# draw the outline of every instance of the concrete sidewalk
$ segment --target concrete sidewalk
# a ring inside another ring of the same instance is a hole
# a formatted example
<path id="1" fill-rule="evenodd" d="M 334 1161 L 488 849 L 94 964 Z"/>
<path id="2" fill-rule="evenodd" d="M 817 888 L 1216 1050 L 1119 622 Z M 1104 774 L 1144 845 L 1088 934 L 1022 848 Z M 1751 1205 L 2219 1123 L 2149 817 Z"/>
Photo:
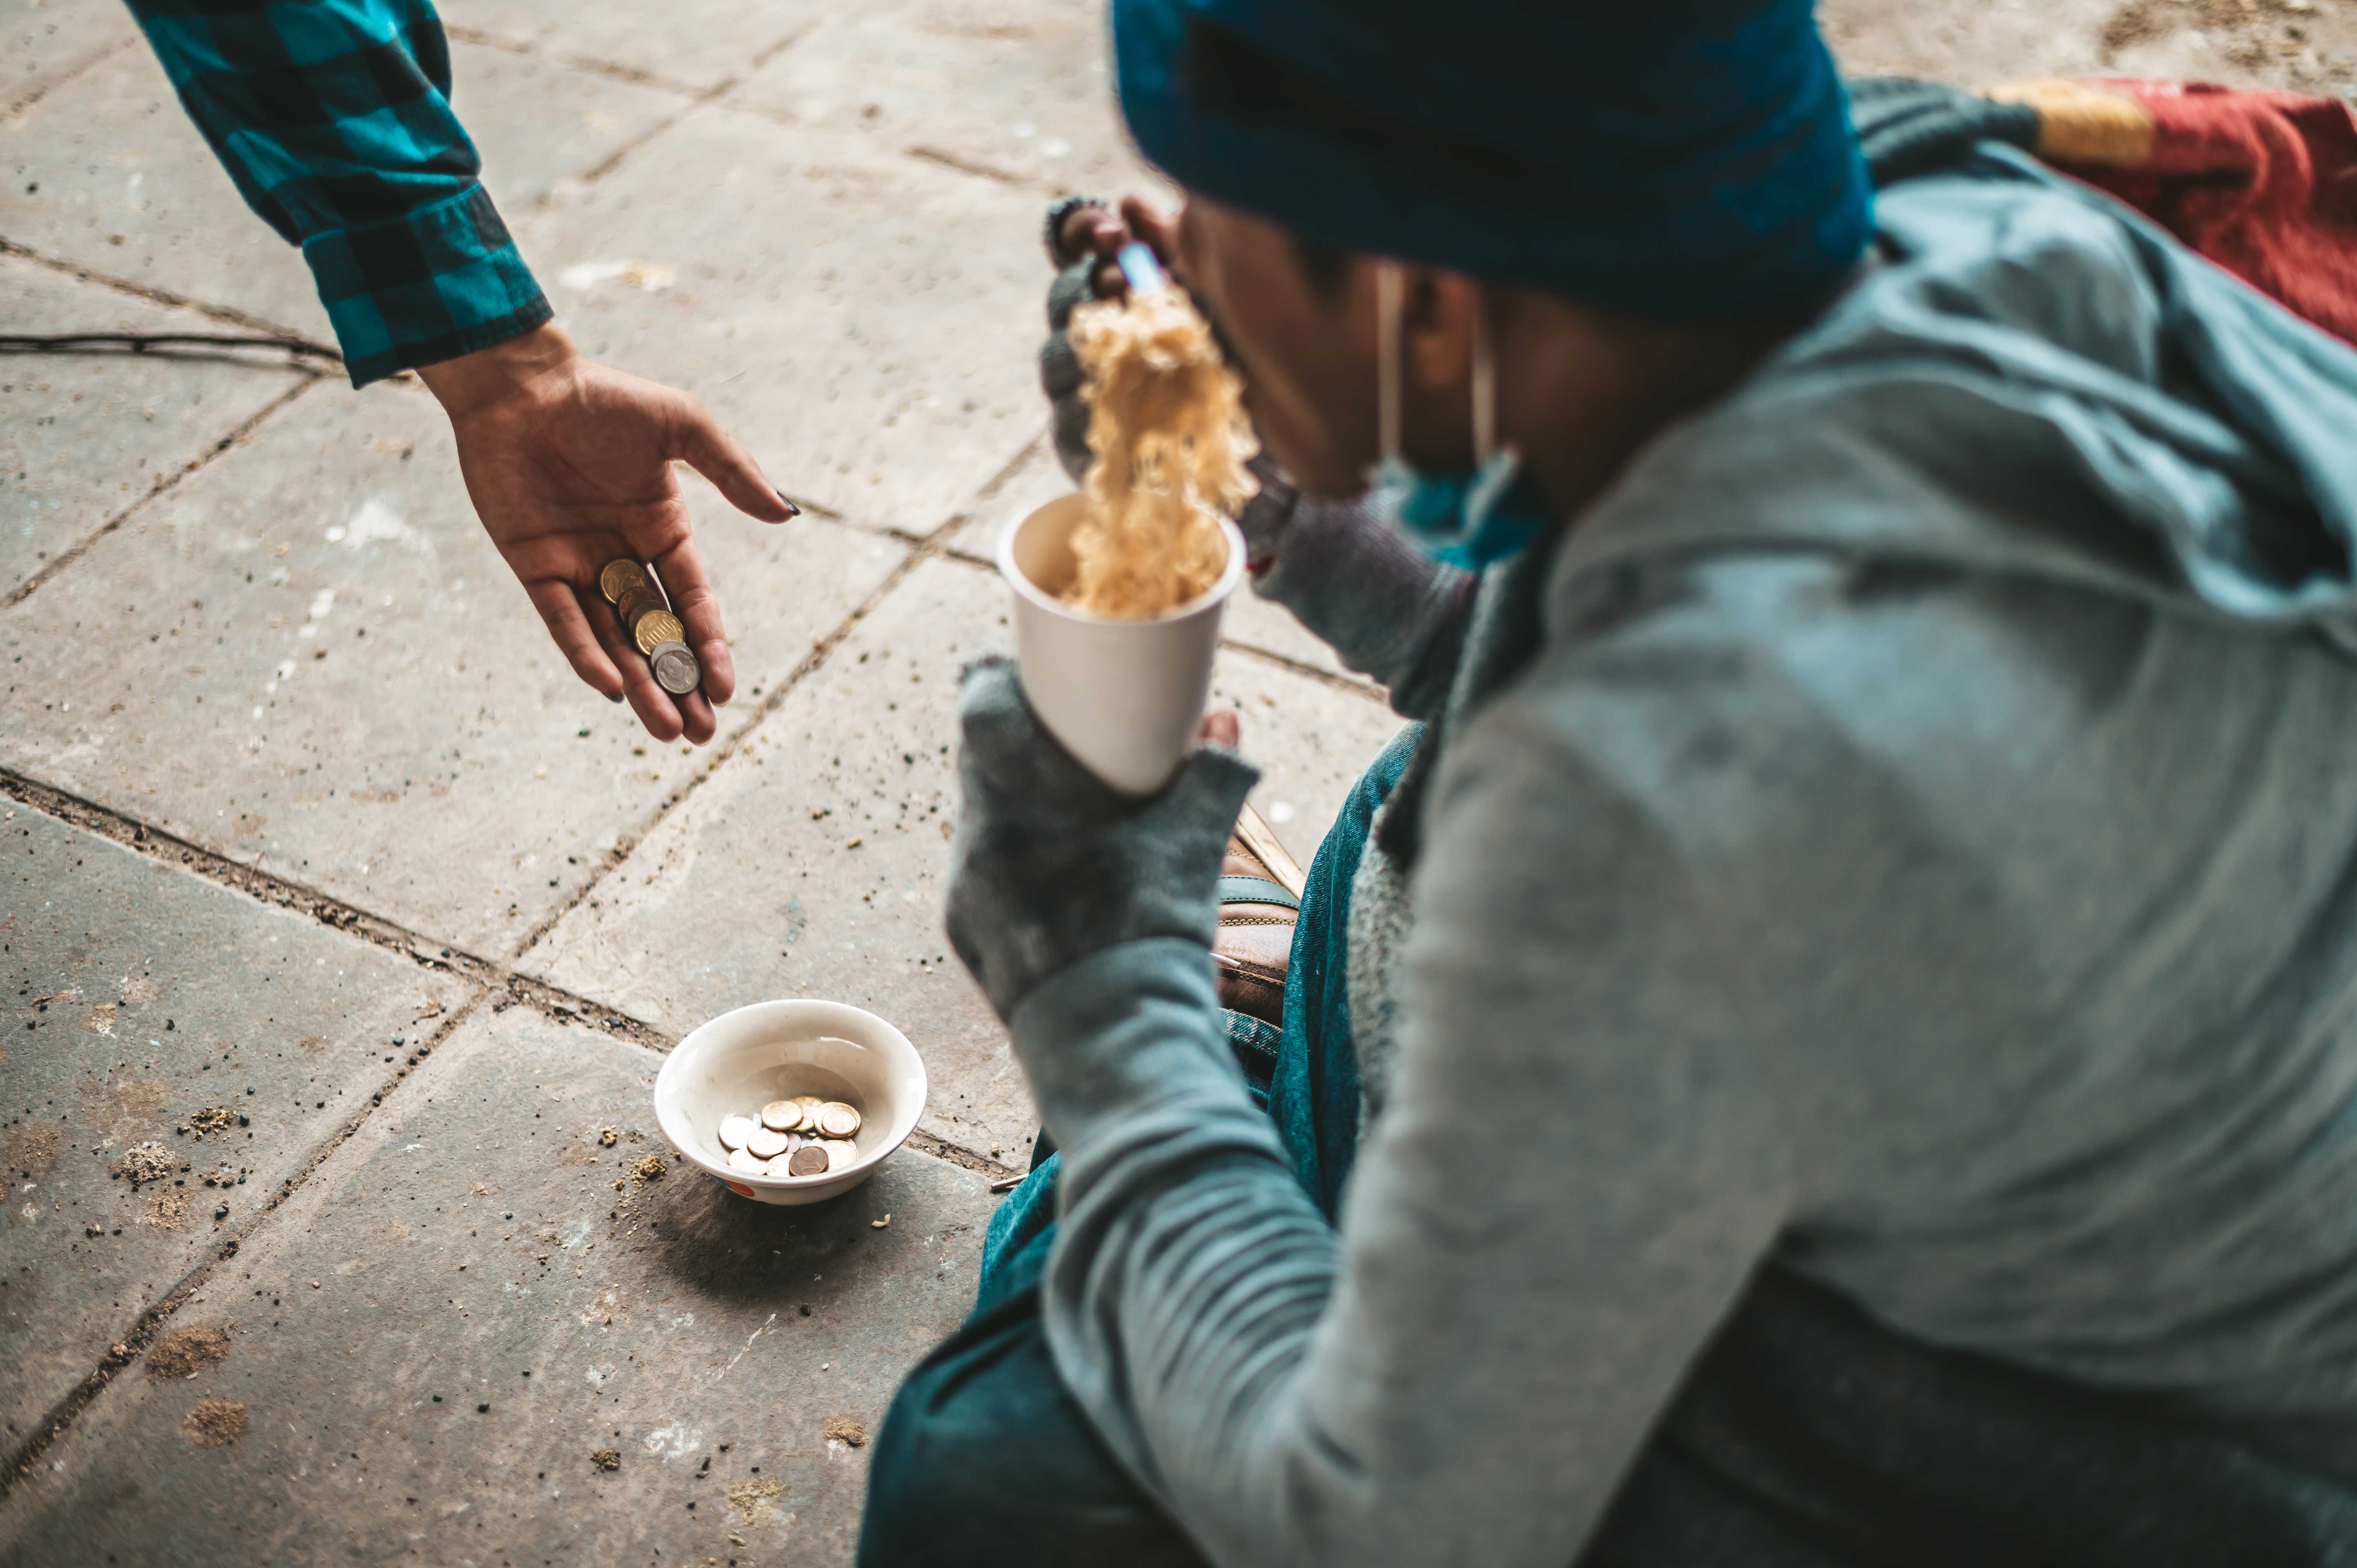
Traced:
<path id="1" fill-rule="evenodd" d="M 1053 195 L 1143 183 L 1112 114 L 1098 5 L 1075 0 L 898 0 L 845 10 L 804 0 L 679 0 L 653 8 L 452 0 L 457 96 L 523 252 L 589 352 L 698 392 L 806 511 L 770 529 L 703 497 L 699 524 L 729 616 L 741 691 L 712 747 L 659 746 L 570 676 L 471 516 L 437 409 L 414 381 L 352 392 L 323 360 L 271 354 L 0 357 L 0 1145 L 10 1176 L 0 1248 L 0 1560 L 53 1564 L 357 1562 L 826 1564 L 851 1560 L 871 1428 L 906 1368 L 963 1316 L 994 1177 L 1023 1170 L 1036 1122 L 1003 1036 L 940 934 L 952 687 L 960 663 L 1007 639 L 988 542 L 1005 521 L 1060 490 L 1033 368 L 1046 274 L 1036 231 Z M 330 343 L 300 260 L 239 205 L 115 0 L 0 0 L 0 332 L 264 331 Z M 672 1041 L 716 1011 L 792 994 L 841 998 L 893 1018 L 924 1052 L 934 1089 L 916 1142 L 856 1196 L 813 1210 L 758 1209 L 679 1168 L 649 1181 L 651 1079 Z M 1853 66 L 1974 80 L 2097 69 L 2351 91 L 2357 6 L 2220 0 L 1898 5 L 1831 4 L 1827 27 Z M 1282 614 L 1254 602 L 1232 616 L 1216 681 L 1267 776 L 1255 800 L 1302 860 L 1396 721 Z M 188 1168 L 140 1187 L 113 1172 L 150 1140 Z"/>

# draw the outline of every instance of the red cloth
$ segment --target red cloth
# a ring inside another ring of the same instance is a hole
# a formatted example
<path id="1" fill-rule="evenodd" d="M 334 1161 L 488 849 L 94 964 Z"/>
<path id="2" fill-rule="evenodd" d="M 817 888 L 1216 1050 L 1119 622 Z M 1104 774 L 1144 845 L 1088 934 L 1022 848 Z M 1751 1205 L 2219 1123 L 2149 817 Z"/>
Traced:
<path id="1" fill-rule="evenodd" d="M 2147 213 L 2194 250 L 2317 325 L 2357 345 L 2357 114 L 2339 100 L 2165 81 L 2106 81 L 2100 85 L 2136 97 L 2154 118 L 2151 158 L 2135 166 L 2070 166 L 2072 172 Z"/>

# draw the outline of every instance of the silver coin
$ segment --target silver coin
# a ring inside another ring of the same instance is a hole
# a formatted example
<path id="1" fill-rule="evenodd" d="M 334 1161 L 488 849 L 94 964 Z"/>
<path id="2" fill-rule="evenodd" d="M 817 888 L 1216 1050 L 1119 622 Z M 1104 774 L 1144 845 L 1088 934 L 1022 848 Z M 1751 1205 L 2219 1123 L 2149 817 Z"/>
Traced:
<path id="1" fill-rule="evenodd" d="M 786 1152 L 788 1145 L 787 1135 L 766 1127 L 754 1129 L 748 1140 L 747 1148 L 754 1156 L 766 1160 Z"/>
<path id="2" fill-rule="evenodd" d="M 700 667 L 694 653 L 683 641 L 673 640 L 658 644 L 649 655 L 657 680 L 665 691 L 674 695 L 683 695 L 696 689 L 701 680 Z"/>
<path id="3" fill-rule="evenodd" d="M 846 1169 L 857 1160 L 858 1155 L 856 1144 L 848 1140 L 830 1139 L 822 1141 L 818 1146 L 823 1149 L 828 1156 L 828 1170 L 830 1174 Z"/>
<path id="4" fill-rule="evenodd" d="M 732 1150 L 743 1147 L 758 1123 L 751 1118 L 740 1115 L 733 1115 L 723 1118 L 718 1130 L 718 1140 L 724 1147 Z"/>

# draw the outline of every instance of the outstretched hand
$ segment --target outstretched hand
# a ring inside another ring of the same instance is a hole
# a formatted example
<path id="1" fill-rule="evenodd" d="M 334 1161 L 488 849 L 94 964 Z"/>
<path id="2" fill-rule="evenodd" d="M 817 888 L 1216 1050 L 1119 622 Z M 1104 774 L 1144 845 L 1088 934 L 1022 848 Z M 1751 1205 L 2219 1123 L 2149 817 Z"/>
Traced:
<path id="1" fill-rule="evenodd" d="M 674 461 L 684 462 L 710 480 L 741 511 L 768 522 L 784 521 L 798 513 L 694 396 L 591 362 L 554 325 L 418 372 L 448 413 L 468 492 L 492 541 L 517 576 L 576 675 L 608 700 L 627 699 L 645 729 L 658 740 L 709 741 L 717 728 L 714 708 L 733 695 L 734 673 L 717 599 L 695 545 Z M 701 688 L 676 699 L 663 690 L 597 585 L 606 563 L 625 556 L 652 565 L 702 669 Z"/>

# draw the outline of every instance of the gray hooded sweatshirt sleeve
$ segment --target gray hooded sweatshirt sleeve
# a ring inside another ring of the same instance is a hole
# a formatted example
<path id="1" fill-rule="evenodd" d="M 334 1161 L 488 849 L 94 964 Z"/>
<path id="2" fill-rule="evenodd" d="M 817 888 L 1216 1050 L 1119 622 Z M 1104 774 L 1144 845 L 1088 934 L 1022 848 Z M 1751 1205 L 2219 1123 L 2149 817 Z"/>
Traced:
<path id="1" fill-rule="evenodd" d="M 1909 183 L 1883 198 L 1880 269 L 1744 388 L 1659 440 L 1575 530 L 1553 566 L 1537 662 L 1450 730 L 1418 863 L 1392 1085 L 1333 1230 L 1301 1192 L 1220 1044 L 1209 970 L 1186 942 L 1143 942 L 1101 953 L 1047 983 L 1014 1015 L 1014 1040 L 1067 1163 L 1045 1309 L 1057 1366 L 1115 1454 L 1218 1563 L 1547 1565 L 1571 1562 L 1692 1359 L 1763 1257 L 1777 1256 L 1910 1334 L 2115 1387 L 2186 1392 L 2232 1420 L 2350 1409 L 2357 1378 L 2357 779 L 2349 547 L 2357 525 L 2357 354 L 2301 326 L 2101 198 L 1994 150 L 1968 174 Z"/>

